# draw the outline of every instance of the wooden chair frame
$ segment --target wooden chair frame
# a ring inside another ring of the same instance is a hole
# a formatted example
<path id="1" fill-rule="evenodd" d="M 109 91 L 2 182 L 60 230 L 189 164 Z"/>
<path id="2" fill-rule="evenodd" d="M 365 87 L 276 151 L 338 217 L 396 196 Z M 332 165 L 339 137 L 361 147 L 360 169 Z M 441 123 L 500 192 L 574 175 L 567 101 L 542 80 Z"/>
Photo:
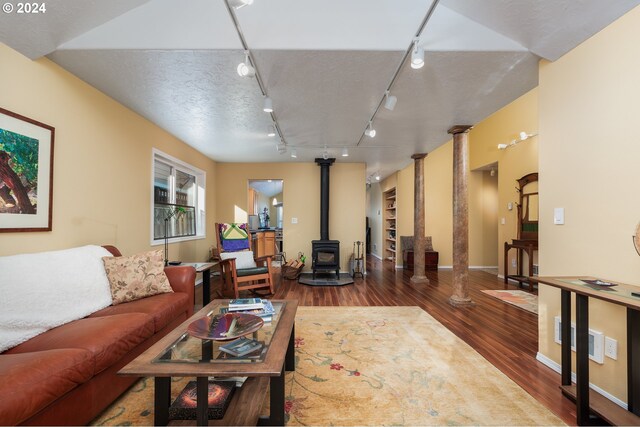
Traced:
<path id="1" fill-rule="evenodd" d="M 243 290 L 253 290 L 265 288 L 269 288 L 270 294 L 275 292 L 273 283 L 272 256 L 265 256 L 257 258 L 253 257 L 257 264 L 261 263 L 263 267 L 267 267 L 267 272 L 253 275 L 238 275 L 238 271 L 243 271 L 236 268 L 236 258 L 220 259 L 221 273 L 223 284 L 222 295 L 225 296 L 225 291 L 229 292 L 232 284 L 235 298 L 239 298 L 239 292 Z M 218 254 L 225 252 L 222 246 L 219 223 L 215 223 L 216 238 Z M 249 249 L 245 251 L 253 251 L 251 246 L 252 240 L 249 233 L 248 238 Z"/>

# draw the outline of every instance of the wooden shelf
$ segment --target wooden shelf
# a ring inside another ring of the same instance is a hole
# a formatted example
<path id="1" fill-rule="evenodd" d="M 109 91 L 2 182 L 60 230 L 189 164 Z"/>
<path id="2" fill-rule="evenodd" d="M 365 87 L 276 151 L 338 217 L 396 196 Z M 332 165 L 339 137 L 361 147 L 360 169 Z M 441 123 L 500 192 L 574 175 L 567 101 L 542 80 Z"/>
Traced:
<path id="1" fill-rule="evenodd" d="M 590 389 L 589 394 L 590 411 L 612 425 L 640 425 L 640 418 L 633 413 L 626 410 L 600 394 L 595 391 Z M 576 398 L 576 388 L 575 384 L 570 386 L 559 386 L 563 394 L 575 402 Z"/>
<path id="2" fill-rule="evenodd" d="M 396 221 L 397 214 L 396 207 L 396 188 L 391 188 L 391 189 L 383 193 L 383 204 L 385 205 L 383 213 L 384 226 L 383 227 L 386 231 L 385 236 L 395 235 L 397 226 Z M 383 239 L 385 253 L 390 254 L 386 259 L 396 263 L 396 250 L 392 248 L 395 247 L 396 239 L 389 237 Z"/>

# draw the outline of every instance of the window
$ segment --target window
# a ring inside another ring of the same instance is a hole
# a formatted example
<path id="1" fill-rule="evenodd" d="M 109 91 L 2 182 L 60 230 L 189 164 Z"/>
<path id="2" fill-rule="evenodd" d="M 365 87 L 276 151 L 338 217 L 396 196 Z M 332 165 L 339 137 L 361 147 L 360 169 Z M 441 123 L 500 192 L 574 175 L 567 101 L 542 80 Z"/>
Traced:
<path id="1" fill-rule="evenodd" d="M 152 206 L 151 213 L 151 244 L 158 244 L 163 243 L 166 235 L 172 241 L 179 241 L 196 239 L 205 237 L 205 172 L 153 148 Z"/>

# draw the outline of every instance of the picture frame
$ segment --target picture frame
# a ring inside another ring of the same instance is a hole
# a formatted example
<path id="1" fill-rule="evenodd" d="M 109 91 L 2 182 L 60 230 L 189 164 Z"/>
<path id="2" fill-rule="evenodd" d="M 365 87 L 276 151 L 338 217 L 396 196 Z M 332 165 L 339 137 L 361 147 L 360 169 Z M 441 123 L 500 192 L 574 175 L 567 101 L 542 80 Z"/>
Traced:
<path id="1" fill-rule="evenodd" d="M 19 232 L 52 231 L 54 146 L 55 128 L 40 122 L 0 107 L 0 232 Z"/>

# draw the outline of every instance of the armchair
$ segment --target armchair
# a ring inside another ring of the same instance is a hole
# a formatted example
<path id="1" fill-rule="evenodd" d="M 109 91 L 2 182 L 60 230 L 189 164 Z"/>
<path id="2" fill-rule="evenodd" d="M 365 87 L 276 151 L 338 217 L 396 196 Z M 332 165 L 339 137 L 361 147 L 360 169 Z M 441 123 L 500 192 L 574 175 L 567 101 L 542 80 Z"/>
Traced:
<path id="1" fill-rule="evenodd" d="M 247 223 L 215 223 L 217 243 L 217 248 L 220 259 L 221 272 L 223 281 L 223 292 L 232 285 L 235 298 L 239 298 L 239 291 L 268 288 L 270 293 L 274 294 L 274 289 L 272 275 L 271 256 L 255 258 L 251 246 L 251 237 Z"/>

